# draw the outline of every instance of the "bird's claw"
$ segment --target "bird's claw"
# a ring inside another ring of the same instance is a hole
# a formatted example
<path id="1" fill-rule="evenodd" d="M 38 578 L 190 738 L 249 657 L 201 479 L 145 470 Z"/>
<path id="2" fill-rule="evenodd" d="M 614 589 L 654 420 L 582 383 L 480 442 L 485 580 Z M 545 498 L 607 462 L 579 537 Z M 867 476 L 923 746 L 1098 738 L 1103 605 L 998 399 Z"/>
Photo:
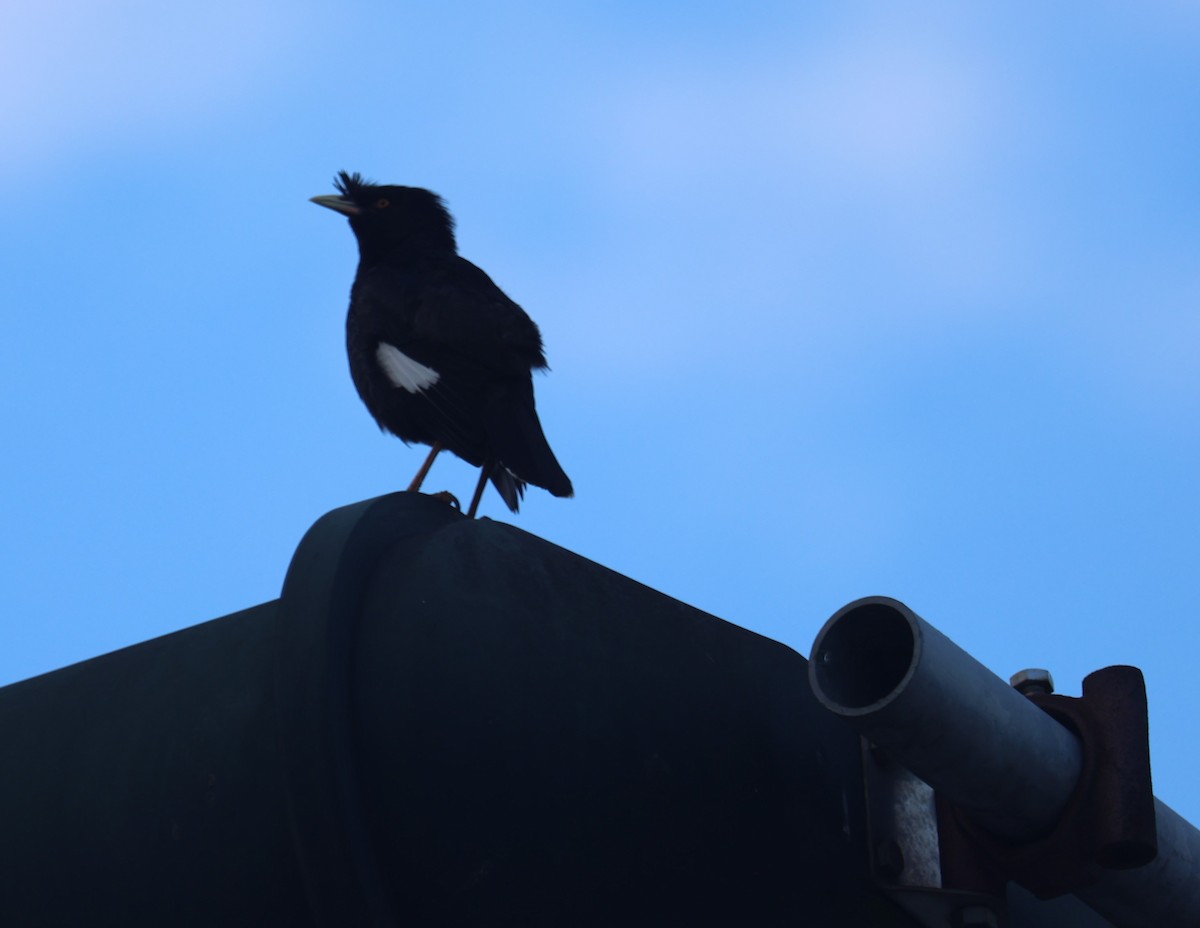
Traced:
<path id="1" fill-rule="evenodd" d="M 438 492 L 427 494 L 432 498 L 439 500 L 451 506 L 455 509 L 461 512 L 462 510 L 461 504 L 457 498 L 448 491 L 443 490 Z"/>

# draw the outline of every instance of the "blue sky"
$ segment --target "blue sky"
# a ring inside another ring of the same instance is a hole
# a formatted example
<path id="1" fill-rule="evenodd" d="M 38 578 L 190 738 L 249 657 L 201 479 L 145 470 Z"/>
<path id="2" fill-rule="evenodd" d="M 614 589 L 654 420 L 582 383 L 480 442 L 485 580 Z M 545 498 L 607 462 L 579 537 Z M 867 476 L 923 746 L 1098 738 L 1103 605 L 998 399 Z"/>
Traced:
<path id="1" fill-rule="evenodd" d="M 0 12 L 1 293 L 8 327 L 0 345 L 4 620 L 0 628 L 0 684 L 22 678 L 274 598 L 299 537 L 325 510 L 405 487 L 423 454 L 377 433 L 346 375 L 342 324 L 356 252 L 344 220 L 307 202 L 342 168 L 439 191 L 457 216 L 461 248 L 541 324 L 553 372 L 536 383 L 544 425 L 579 494 L 568 502 L 534 491 L 514 524 L 710 612 L 807 652 L 822 621 L 850 599 L 877 593 L 898 597 L 1003 676 L 1027 666 L 1047 666 L 1068 695 L 1099 666 L 1130 662 L 1147 672 L 1157 794 L 1195 822 L 1195 567 L 1199 560 L 1200 327 L 1200 7 L 1182 0 L 1074 5 L 1007 3 L 496 4 L 8 2 Z M 469 496 L 472 471 L 442 459 L 430 483 Z M 511 519 L 493 493 L 483 513 Z"/>

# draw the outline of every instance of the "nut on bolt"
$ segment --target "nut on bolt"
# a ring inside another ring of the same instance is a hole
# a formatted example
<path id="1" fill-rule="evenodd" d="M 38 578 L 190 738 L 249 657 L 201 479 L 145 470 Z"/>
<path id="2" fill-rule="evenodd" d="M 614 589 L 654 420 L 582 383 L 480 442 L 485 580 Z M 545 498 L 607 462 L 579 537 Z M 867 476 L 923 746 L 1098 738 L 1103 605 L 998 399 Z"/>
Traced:
<path id="1" fill-rule="evenodd" d="M 1050 672 L 1046 669 L 1030 668 L 1022 670 L 1011 676 L 1010 685 L 1023 695 L 1049 694 L 1054 692 L 1054 683 Z"/>

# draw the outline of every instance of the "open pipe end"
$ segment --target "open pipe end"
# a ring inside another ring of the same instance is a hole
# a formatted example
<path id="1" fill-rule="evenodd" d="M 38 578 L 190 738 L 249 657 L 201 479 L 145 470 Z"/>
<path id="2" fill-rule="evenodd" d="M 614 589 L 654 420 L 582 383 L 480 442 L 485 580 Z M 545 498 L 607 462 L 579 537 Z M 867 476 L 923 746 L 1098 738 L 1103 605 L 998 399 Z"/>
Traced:
<path id="1" fill-rule="evenodd" d="M 833 712 L 843 716 L 862 715 L 879 709 L 897 694 L 911 675 L 919 658 L 920 632 L 914 616 L 905 605 L 890 597 L 874 596 L 854 601 L 837 611 L 825 624 L 815 639 L 809 665 L 810 684 L 819 701 Z"/>

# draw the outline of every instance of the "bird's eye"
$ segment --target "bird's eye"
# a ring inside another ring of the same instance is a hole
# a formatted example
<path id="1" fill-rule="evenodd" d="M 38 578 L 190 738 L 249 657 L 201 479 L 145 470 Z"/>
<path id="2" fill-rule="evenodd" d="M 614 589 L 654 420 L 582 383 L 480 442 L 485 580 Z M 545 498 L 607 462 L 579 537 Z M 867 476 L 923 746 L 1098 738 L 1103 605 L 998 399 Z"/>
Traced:
<path id="1" fill-rule="evenodd" d="M 386 198 L 381 198 L 376 201 L 375 206 L 378 209 L 382 209 L 386 208 L 390 205 L 390 201 Z"/>

